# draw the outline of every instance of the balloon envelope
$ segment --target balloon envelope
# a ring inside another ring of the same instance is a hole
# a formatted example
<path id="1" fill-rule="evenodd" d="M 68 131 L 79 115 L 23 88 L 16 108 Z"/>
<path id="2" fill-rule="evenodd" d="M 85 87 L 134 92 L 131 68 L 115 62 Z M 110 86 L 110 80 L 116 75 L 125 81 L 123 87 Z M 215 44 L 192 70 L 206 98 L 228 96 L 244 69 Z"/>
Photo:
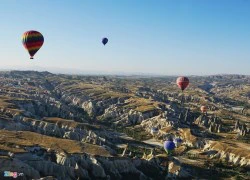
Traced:
<path id="1" fill-rule="evenodd" d="M 176 81 L 176 83 L 178 86 L 182 91 L 186 89 L 189 84 L 189 79 L 186 77 L 178 77 Z"/>
<path id="2" fill-rule="evenodd" d="M 201 108 L 200 108 L 202 113 L 205 113 L 207 111 L 207 107 L 205 106 L 201 106 Z"/>
<path id="3" fill-rule="evenodd" d="M 42 34 L 41 33 L 37 31 L 31 30 L 32 31 L 28 31 L 24 33 L 22 37 L 22 41 L 23 45 L 30 55 L 30 59 L 33 59 L 33 57 L 36 53 L 42 46 L 44 42 L 44 38 Z"/>
<path id="4" fill-rule="evenodd" d="M 175 145 L 173 141 L 165 141 L 164 144 L 164 149 L 170 151 L 175 149 Z"/>
<path id="5" fill-rule="evenodd" d="M 180 138 L 176 138 L 175 141 L 179 143 L 183 142 L 182 141 L 182 139 Z"/>
<path id="6" fill-rule="evenodd" d="M 108 41 L 108 39 L 107 38 L 103 38 L 102 41 L 103 44 L 106 45 Z"/>
<path id="7" fill-rule="evenodd" d="M 152 129 L 151 127 L 151 134 L 153 135 L 157 134 L 159 130 L 157 128 L 153 127 Z"/>

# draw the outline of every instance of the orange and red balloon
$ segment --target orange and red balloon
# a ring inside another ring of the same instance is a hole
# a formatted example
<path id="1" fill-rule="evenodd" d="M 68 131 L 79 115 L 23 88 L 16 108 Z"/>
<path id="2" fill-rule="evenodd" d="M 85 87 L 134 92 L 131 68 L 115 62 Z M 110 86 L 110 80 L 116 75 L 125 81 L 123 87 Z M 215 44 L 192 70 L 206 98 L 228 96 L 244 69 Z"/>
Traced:
<path id="1" fill-rule="evenodd" d="M 200 111 L 201 109 L 202 114 L 203 113 L 207 112 L 207 107 L 205 106 L 201 106 Z"/>

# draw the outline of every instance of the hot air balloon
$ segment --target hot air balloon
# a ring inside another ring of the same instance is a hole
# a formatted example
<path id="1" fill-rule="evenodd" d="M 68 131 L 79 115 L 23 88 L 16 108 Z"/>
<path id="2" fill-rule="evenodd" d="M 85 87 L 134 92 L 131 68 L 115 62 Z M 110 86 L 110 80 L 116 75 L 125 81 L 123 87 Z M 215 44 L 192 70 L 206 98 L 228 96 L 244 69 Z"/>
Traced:
<path id="1" fill-rule="evenodd" d="M 164 148 L 167 153 L 168 154 L 172 154 L 173 150 L 174 152 L 175 147 L 175 143 L 171 140 L 168 140 L 164 142 Z"/>
<path id="2" fill-rule="evenodd" d="M 102 39 L 102 42 L 104 46 L 107 44 L 108 40 L 106 37 Z"/>
<path id="3" fill-rule="evenodd" d="M 184 91 L 187 87 L 189 84 L 189 79 L 186 77 L 178 77 L 176 81 L 176 83 L 181 90 Z"/>
<path id="4" fill-rule="evenodd" d="M 203 113 L 207 112 L 207 107 L 205 106 L 201 106 L 200 111 L 201 109 L 202 114 Z"/>
<path id="5" fill-rule="evenodd" d="M 36 53 L 42 46 L 44 42 L 44 38 L 42 34 L 41 33 L 37 31 L 31 30 L 32 31 L 28 31 L 23 34 L 22 39 L 23 46 L 26 48 L 30 55 L 30 59 L 33 59 L 33 57 Z"/>
<path id="6" fill-rule="evenodd" d="M 181 138 L 177 138 L 176 137 L 175 142 L 182 142 L 182 139 Z"/>
<path id="7" fill-rule="evenodd" d="M 180 138 L 175 138 L 174 142 L 176 145 L 176 147 L 179 147 L 181 145 L 182 141 L 182 139 Z"/>
<path id="8" fill-rule="evenodd" d="M 152 127 L 151 129 L 151 133 L 154 137 L 157 133 L 158 134 L 159 131 L 158 128 Z"/>

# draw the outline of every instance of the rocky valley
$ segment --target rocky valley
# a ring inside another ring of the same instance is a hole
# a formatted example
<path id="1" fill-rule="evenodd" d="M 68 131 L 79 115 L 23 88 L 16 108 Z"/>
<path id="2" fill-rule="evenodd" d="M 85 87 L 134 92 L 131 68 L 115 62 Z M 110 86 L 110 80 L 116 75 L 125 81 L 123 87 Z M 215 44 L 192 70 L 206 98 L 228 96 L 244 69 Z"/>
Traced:
<path id="1" fill-rule="evenodd" d="M 115 179 L 138 179 L 142 180 L 165 179 L 250 179 L 250 77 L 241 75 L 190 76 L 190 86 L 182 93 L 175 83 L 177 77 L 103 76 L 89 76 L 54 74 L 47 72 L 23 71 L 0 72 L 0 165 L 1 178 L 5 171 L 23 173 L 17 178 L 24 179 L 57 179 L 61 180 L 80 179 Z M 167 155 L 163 147 L 163 142 L 169 137 L 182 139 L 182 143 L 177 143 L 173 155 Z M 208 108 L 204 114 L 199 110 L 203 104 Z"/>

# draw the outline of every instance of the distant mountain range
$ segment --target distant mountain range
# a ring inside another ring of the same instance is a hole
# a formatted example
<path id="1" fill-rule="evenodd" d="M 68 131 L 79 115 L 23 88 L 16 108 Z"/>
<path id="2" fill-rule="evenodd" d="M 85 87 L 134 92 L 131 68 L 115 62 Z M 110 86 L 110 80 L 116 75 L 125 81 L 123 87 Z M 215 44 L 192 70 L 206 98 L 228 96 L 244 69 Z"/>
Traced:
<path id="1" fill-rule="evenodd" d="M 250 75 L 238 74 L 229 74 L 231 73 L 225 74 L 226 73 L 221 74 L 201 75 L 180 74 L 162 74 L 138 72 L 126 72 L 116 71 L 112 71 L 106 72 L 108 71 L 89 70 L 83 70 L 70 68 L 50 67 L 31 66 L 27 67 L 13 66 L 12 67 L 8 67 L 0 68 L 0 71 L 10 71 L 14 70 L 21 71 L 37 71 L 41 72 L 46 71 L 56 74 L 63 74 L 82 75 L 105 75 L 132 76 L 138 76 L 143 77 L 141 76 L 149 77 L 153 77 L 172 76 L 178 76 L 185 75 L 190 77 L 195 76 L 224 76 L 228 75 L 232 76 L 250 76 Z"/>

